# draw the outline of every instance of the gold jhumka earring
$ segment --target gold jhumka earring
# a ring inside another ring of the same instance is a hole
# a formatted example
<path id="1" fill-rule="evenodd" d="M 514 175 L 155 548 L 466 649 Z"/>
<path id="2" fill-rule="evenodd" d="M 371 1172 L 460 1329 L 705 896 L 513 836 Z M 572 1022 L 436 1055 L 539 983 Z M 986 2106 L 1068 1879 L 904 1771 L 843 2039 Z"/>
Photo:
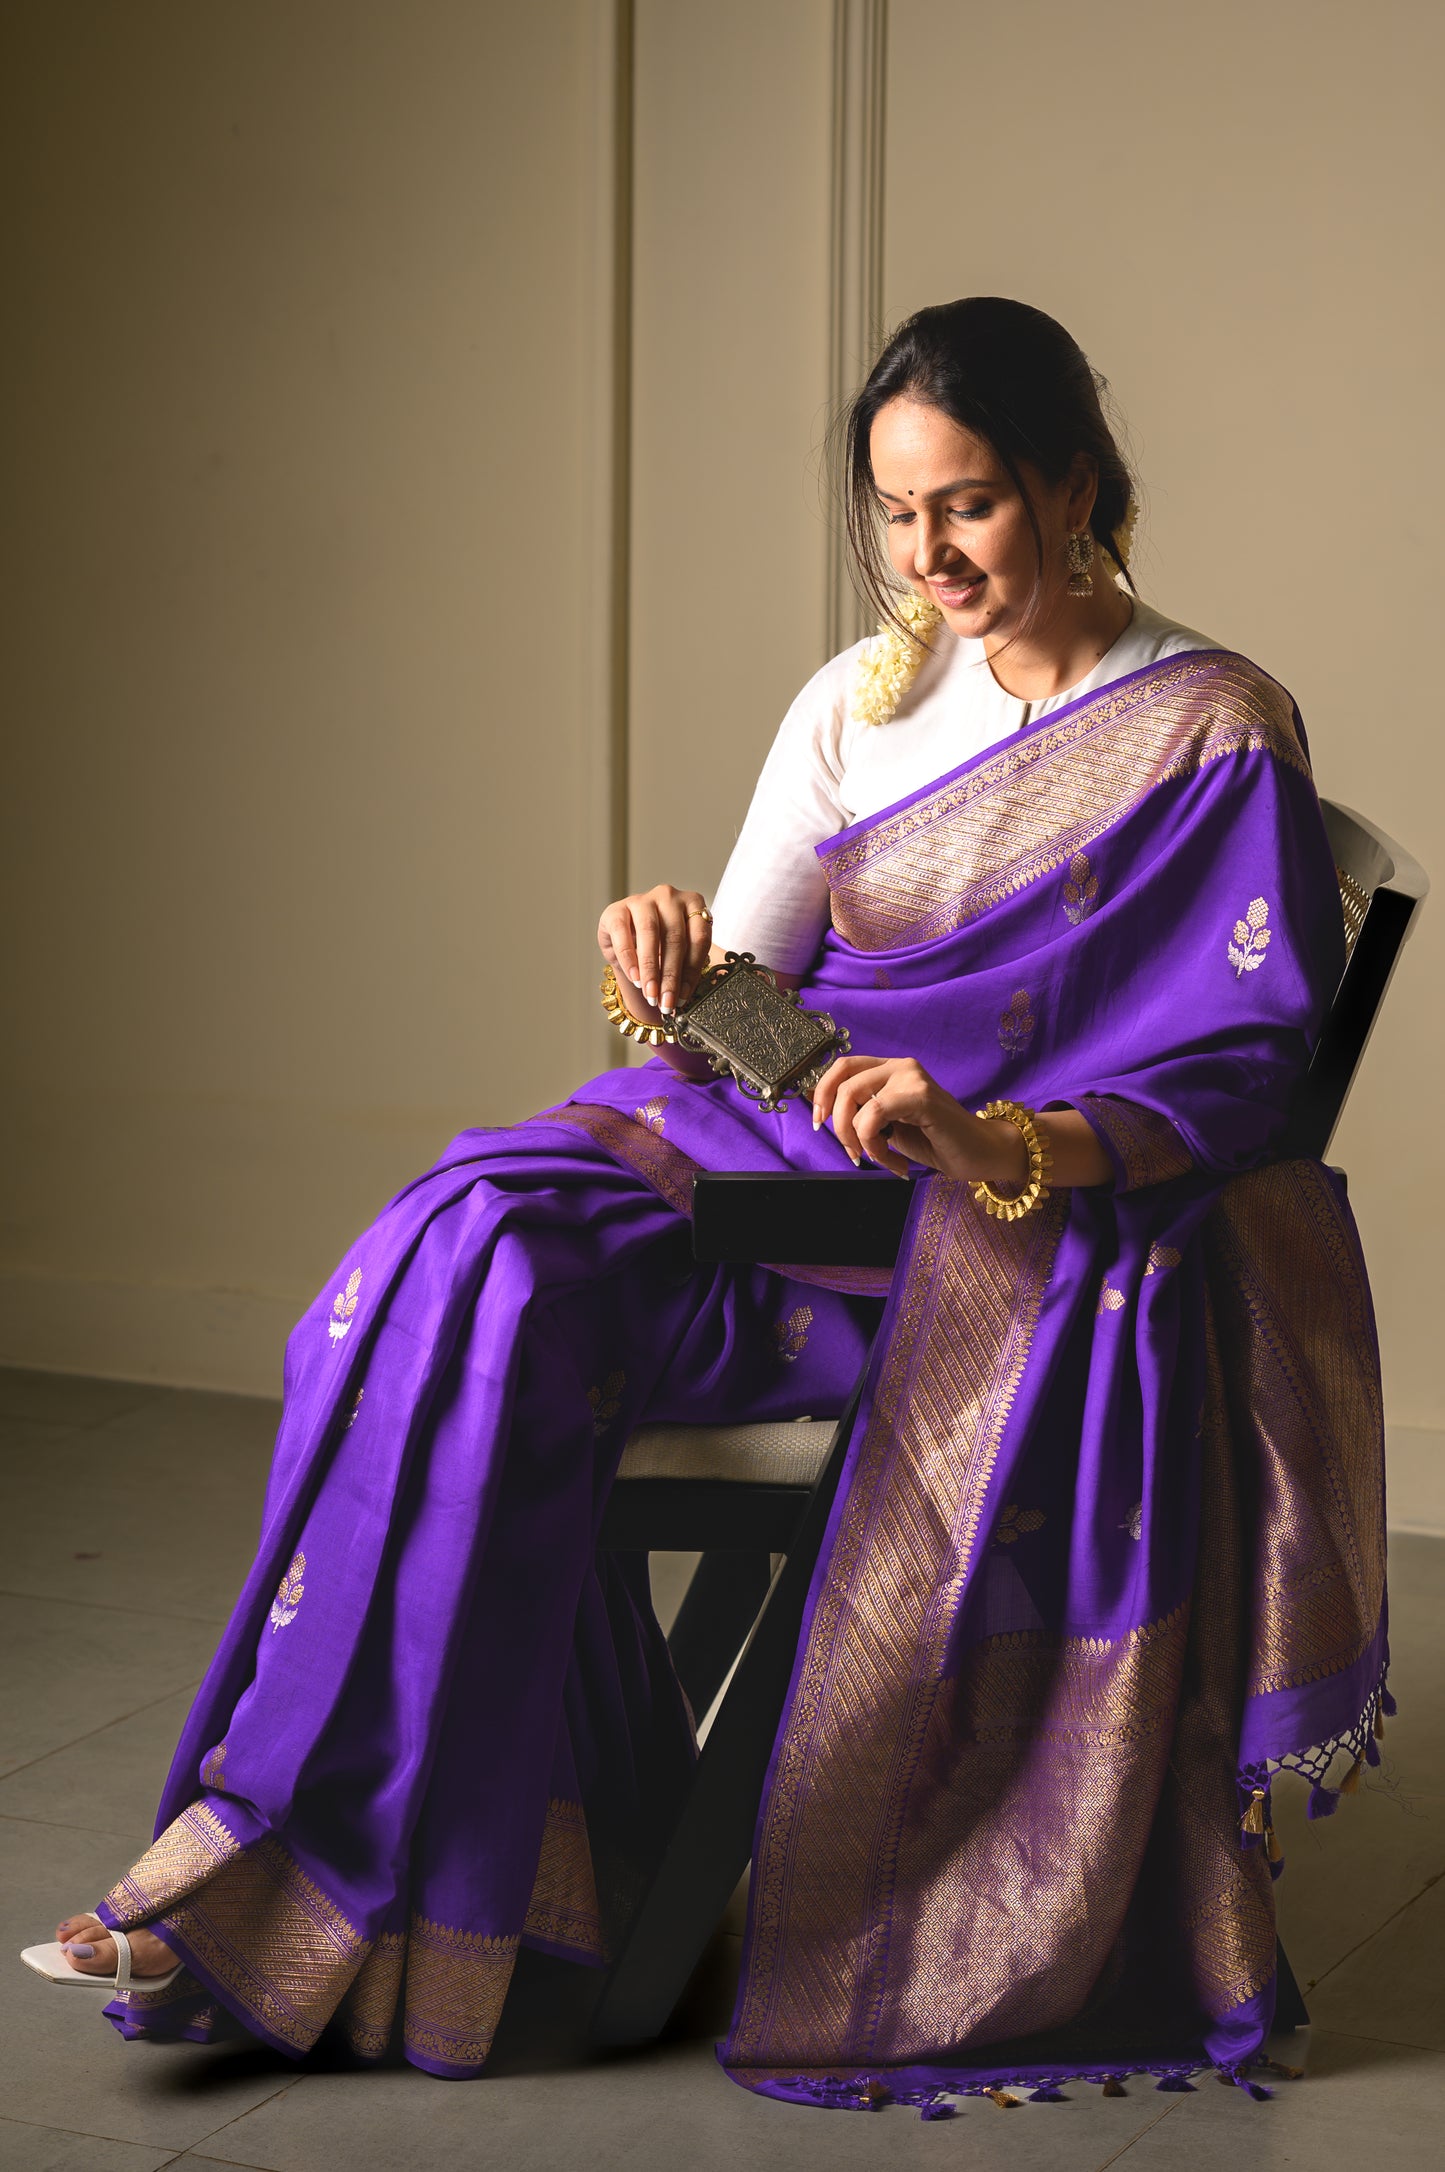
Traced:
<path id="1" fill-rule="evenodd" d="M 1090 570 L 1094 557 L 1094 538 L 1087 529 L 1082 531 L 1070 531 L 1067 540 L 1067 561 L 1070 577 L 1067 584 L 1067 594 L 1082 599 L 1092 596 L 1094 584 Z"/>

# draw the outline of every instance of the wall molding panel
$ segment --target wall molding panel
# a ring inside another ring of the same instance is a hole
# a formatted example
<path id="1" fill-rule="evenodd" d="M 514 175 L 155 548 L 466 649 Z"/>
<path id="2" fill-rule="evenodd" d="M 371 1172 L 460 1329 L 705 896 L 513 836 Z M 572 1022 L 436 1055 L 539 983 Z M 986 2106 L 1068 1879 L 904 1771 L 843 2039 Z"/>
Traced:
<path id="1" fill-rule="evenodd" d="M 836 417 L 870 365 L 882 336 L 886 81 L 889 0 L 833 0 L 828 353 L 830 418 Z M 840 517 L 835 511 L 830 526 L 827 590 L 827 652 L 830 656 L 873 630 L 872 619 L 853 589 Z"/>

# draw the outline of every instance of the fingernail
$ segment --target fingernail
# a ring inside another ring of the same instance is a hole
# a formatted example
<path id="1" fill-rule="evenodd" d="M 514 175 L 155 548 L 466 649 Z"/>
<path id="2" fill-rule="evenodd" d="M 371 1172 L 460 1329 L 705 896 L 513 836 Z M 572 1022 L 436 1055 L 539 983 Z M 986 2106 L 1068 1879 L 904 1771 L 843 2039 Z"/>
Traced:
<path id="1" fill-rule="evenodd" d="M 821 1114 L 815 1107 L 812 1116 L 812 1124 L 815 1132 L 820 1128 L 822 1120 Z"/>
<path id="2" fill-rule="evenodd" d="M 95 1949 L 93 1945 L 86 1943 L 71 1942 L 66 1949 L 73 1955 L 80 1958 L 90 1958 L 94 1956 Z"/>

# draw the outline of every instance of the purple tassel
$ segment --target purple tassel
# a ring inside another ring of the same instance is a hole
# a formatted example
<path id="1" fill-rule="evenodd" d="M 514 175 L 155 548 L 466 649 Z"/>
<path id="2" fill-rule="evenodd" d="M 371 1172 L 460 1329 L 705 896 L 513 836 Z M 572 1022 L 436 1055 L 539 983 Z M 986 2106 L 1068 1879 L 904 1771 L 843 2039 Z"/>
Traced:
<path id="1" fill-rule="evenodd" d="M 1396 1715 L 1398 1709 L 1396 1700 L 1387 1688 L 1382 1687 L 1380 1698 L 1381 1709 L 1388 1718 Z"/>
<path id="2" fill-rule="evenodd" d="M 1158 2081 L 1156 2085 L 1158 2091 L 1181 2093 L 1194 2093 L 1194 2085 L 1184 2075 L 1167 2075 Z"/>
<path id="3" fill-rule="evenodd" d="M 1030 2100 L 1034 2102 L 1063 2102 L 1067 2100 L 1059 2089 L 1049 2086 L 1033 2089 Z"/>
<path id="4" fill-rule="evenodd" d="M 1277 1881 L 1283 1874 L 1285 1867 L 1285 1860 L 1282 1856 L 1269 1862 L 1269 1870 L 1272 1881 Z"/>
<path id="5" fill-rule="evenodd" d="M 1306 1807 L 1306 1817 L 1312 1820 L 1332 1816 L 1338 1808 L 1340 1798 L 1339 1791 L 1317 1785 L 1312 1788 Z"/>
<path id="6" fill-rule="evenodd" d="M 1381 1762 L 1381 1752 L 1377 1743 L 1371 1735 L 1366 1742 L 1364 1755 L 1366 1763 L 1372 1767 L 1378 1767 Z"/>
<path id="7" fill-rule="evenodd" d="M 920 2107 L 920 2119 L 927 2121 L 950 2119 L 955 2116 L 955 2107 L 946 2101 L 939 2100 Z"/>

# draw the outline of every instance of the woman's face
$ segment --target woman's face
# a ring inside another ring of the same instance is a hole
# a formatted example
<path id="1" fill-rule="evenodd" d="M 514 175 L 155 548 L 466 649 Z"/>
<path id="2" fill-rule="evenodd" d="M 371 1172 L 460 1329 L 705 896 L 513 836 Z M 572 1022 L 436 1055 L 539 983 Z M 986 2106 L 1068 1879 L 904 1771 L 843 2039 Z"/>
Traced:
<path id="1" fill-rule="evenodd" d="M 1037 551 L 1023 498 L 991 447 L 936 408 L 902 396 L 881 407 L 871 427 L 870 450 L 874 481 L 886 521 L 889 556 L 899 577 L 938 606 L 954 633 L 971 638 L 1008 633 L 1017 623 L 1038 579 Z M 1086 525 L 1096 488 L 1091 471 L 1053 487 L 1030 475 L 1035 512 L 1043 535 L 1045 588 L 1064 594 L 1067 580 L 1066 539 L 1070 528 Z"/>

